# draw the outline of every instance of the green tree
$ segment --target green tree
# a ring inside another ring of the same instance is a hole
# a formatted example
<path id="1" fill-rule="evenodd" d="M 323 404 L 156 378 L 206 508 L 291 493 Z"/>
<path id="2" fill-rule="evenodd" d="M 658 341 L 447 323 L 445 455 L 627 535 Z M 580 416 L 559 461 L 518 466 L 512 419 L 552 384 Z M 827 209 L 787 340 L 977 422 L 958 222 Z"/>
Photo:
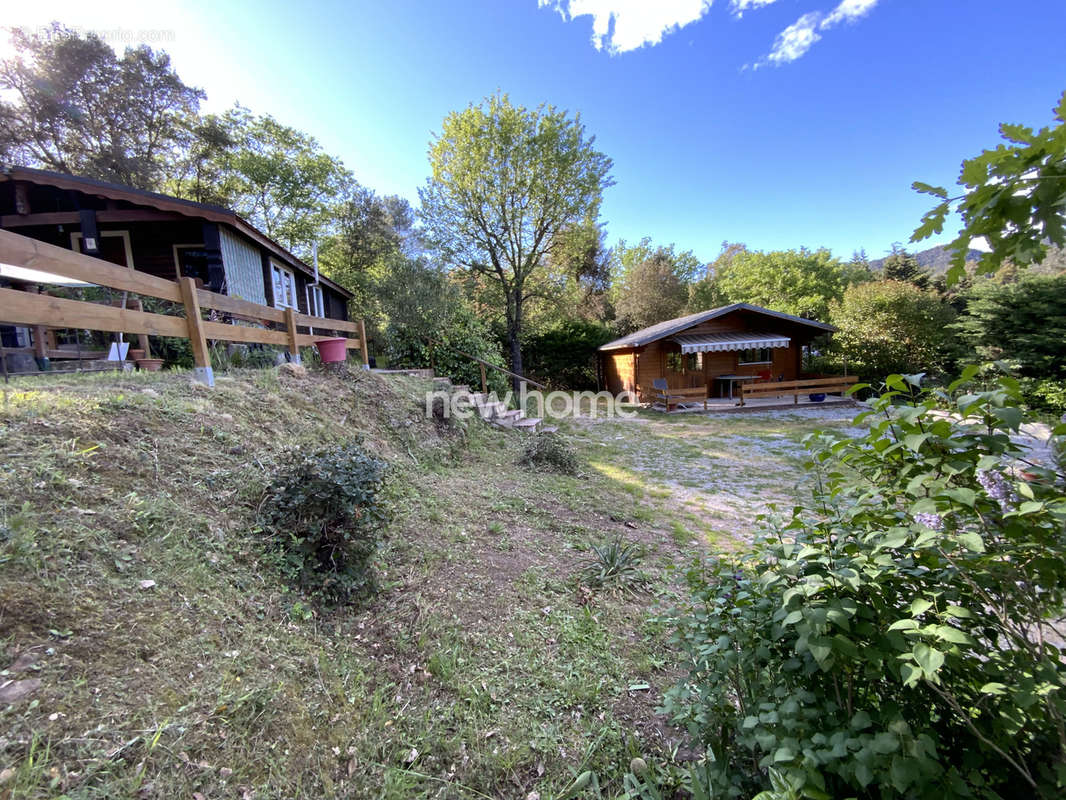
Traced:
<path id="1" fill-rule="evenodd" d="M 981 359 L 1006 361 L 1026 377 L 1045 379 L 1066 379 L 1066 310 L 1062 302 L 1066 292 L 1066 276 L 1029 274 L 1015 283 L 1005 284 L 992 280 L 979 280 L 965 296 L 966 306 L 955 327 L 963 340 Z"/>
<path id="2" fill-rule="evenodd" d="M 381 314 L 375 326 L 383 332 L 384 350 L 392 367 L 423 367 L 432 362 L 437 371 L 460 383 L 480 385 L 480 367 L 469 356 L 476 356 L 498 366 L 504 365 L 498 341 L 473 311 L 456 284 L 445 271 L 424 261 L 393 253 L 385 258 L 384 268 L 374 286 Z M 507 385 L 498 371 L 489 370 L 491 389 L 500 390 Z"/>
<path id="3" fill-rule="evenodd" d="M 1044 261 L 1050 244 L 1062 248 L 1066 242 L 1066 96 L 1064 92 L 1054 113 L 1057 124 L 1036 131 L 1024 125 L 1001 124 L 1000 133 L 1007 143 L 964 161 L 958 181 L 964 192 L 951 198 L 947 189 L 920 182 L 913 183 L 914 190 L 937 197 L 941 201 L 925 215 L 911 237 L 912 243 L 942 232 L 948 215 L 955 205 L 962 221 L 961 231 L 948 247 L 953 253 L 947 280 L 952 283 L 963 276 L 968 252 L 974 240 L 983 237 L 992 249 L 979 258 L 977 274 L 996 272 L 1006 260 L 1023 267 Z"/>
<path id="4" fill-rule="evenodd" d="M 660 248 L 629 268 L 625 273 L 617 292 L 615 303 L 618 327 L 623 331 L 635 330 L 677 317 L 683 313 L 688 299 L 688 287 L 679 274 L 674 258 L 668 250 Z"/>
<path id="5" fill-rule="evenodd" d="M 715 278 L 722 298 L 730 303 L 745 302 L 811 319 L 824 320 L 828 318 L 830 301 L 841 299 L 847 286 L 867 278 L 862 273 L 833 257 L 829 250 L 823 248 L 813 251 L 807 249 L 765 252 L 743 250 L 735 253 L 716 271 Z"/>
<path id="6" fill-rule="evenodd" d="M 890 373 L 939 373 L 948 368 L 955 350 L 955 344 L 950 326 L 955 316 L 953 309 L 941 301 L 934 291 L 920 289 L 912 284 L 899 281 L 878 281 L 853 285 L 845 291 L 841 300 L 830 302 L 830 320 L 839 330 L 833 338 L 834 352 L 847 361 L 847 367 L 866 379 L 870 379 Z"/>
<path id="7" fill-rule="evenodd" d="M 324 235 L 331 221 L 333 207 L 353 187 L 354 179 L 341 161 L 327 154 L 312 136 L 280 123 L 270 115 L 253 115 L 248 109 L 237 105 L 216 120 L 227 132 L 234 145 L 221 151 L 222 194 L 230 198 L 234 208 L 268 235 L 291 250 L 302 250 L 306 256 L 312 244 Z"/>
<path id="8" fill-rule="evenodd" d="M 930 274 L 920 266 L 917 259 L 897 244 L 893 244 L 891 252 L 881 263 L 881 279 L 900 281 L 913 284 L 922 290 L 930 287 Z"/>
<path id="9" fill-rule="evenodd" d="M 127 49 L 121 58 L 94 33 L 84 37 L 55 23 L 42 33 L 15 29 L 10 34 L 16 55 L 0 63 L 0 93 L 11 98 L 0 100 L 0 156 L 22 164 L 150 189 L 158 189 L 169 169 L 189 142 L 203 92 L 184 84 L 171 67 L 169 56 L 145 46 Z"/>
<path id="10" fill-rule="evenodd" d="M 423 219 L 429 240 L 447 260 L 495 281 L 502 293 L 512 371 L 522 374 L 521 343 L 526 307 L 536 290 L 530 282 L 560 243 L 560 234 L 570 226 L 597 215 L 604 189 L 610 185 L 611 159 L 596 150 L 579 119 L 547 105 L 531 110 L 512 104 L 506 95 L 498 94 L 445 118 L 441 132 L 431 143 L 429 157 L 432 174 L 420 192 Z"/>
<path id="11" fill-rule="evenodd" d="M 747 247 L 741 243 L 731 243 L 723 240 L 719 254 L 713 262 L 706 266 L 703 275 L 689 285 L 689 297 L 687 310 L 691 313 L 695 313 L 719 307 L 729 303 L 719 283 L 719 277 L 730 265 L 736 256 L 747 251 Z"/>

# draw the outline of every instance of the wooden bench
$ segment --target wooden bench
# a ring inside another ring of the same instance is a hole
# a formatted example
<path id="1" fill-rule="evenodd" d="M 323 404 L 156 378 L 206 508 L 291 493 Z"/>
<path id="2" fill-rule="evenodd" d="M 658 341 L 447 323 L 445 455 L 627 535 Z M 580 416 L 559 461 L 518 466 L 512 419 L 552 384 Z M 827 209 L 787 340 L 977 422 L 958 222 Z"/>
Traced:
<path id="1" fill-rule="evenodd" d="M 707 407 L 707 401 L 708 395 L 706 386 L 699 387 L 672 389 L 668 388 L 665 379 L 656 379 L 652 382 L 656 397 L 664 402 L 668 413 L 671 409 L 671 405 L 675 406 L 685 402 L 703 401 L 704 411 Z"/>
<path id="2" fill-rule="evenodd" d="M 858 378 L 854 376 L 810 379 L 790 381 L 771 381 L 748 384 L 741 387 L 740 406 L 745 405 L 745 400 L 763 397 L 770 397 L 793 396 L 794 404 L 798 404 L 799 396 L 803 394 L 844 394 L 848 388 L 857 382 Z"/>

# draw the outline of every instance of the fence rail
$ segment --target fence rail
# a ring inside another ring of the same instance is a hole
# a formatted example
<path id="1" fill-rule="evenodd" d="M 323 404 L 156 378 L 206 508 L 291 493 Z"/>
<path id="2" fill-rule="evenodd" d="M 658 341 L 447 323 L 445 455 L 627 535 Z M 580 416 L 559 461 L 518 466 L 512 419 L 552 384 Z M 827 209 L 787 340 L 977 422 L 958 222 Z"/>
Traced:
<path id="1" fill-rule="evenodd" d="M 819 393 L 824 394 L 834 393 L 845 394 L 859 379 L 854 376 L 840 376 L 834 377 L 788 381 L 781 382 L 773 381 L 758 382 L 741 386 L 740 406 L 744 406 L 747 399 L 788 396 L 793 396 L 794 404 L 798 404 L 799 396 L 803 394 Z"/>
<path id="2" fill-rule="evenodd" d="M 299 348 L 333 336 L 299 332 L 299 328 L 357 334 L 358 338 L 345 337 L 347 349 L 358 350 L 367 363 L 365 327 L 363 320 L 349 321 L 306 315 L 291 309 L 276 308 L 198 288 L 190 276 L 173 281 L 141 272 L 0 229 L 0 262 L 6 263 L 125 292 L 162 299 L 183 306 L 185 317 L 160 314 L 0 287 L 0 323 L 34 327 L 40 333 L 45 328 L 75 328 L 120 333 L 188 338 L 191 342 L 197 379 L 213 386 L 208 340 L 287 346 L 291 358 L 299 359 Z M 231 314 L 247 321 L 284 326 L 284 330 L 234 325 L 203 319 L 205 309 Z"/>

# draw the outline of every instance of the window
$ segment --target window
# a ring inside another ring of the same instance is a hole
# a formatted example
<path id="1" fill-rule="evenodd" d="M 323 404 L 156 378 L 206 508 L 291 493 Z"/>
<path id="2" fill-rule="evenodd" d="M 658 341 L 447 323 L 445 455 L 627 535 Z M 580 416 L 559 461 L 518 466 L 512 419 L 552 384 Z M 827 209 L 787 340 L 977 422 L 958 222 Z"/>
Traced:
<path id="1" fill-rule="evenodd" d="M 312 316 L 325 317 L 323 292 L 320 286 L 309 284 L 306 289 L 308 314 Z"/>
<path id="2" fill-rule="evenodd" d="M 685 373 L 690 372 L 700 372 L 703 368 L 703 353 L 691 353 L 687 354 L 669 353 L 666 357 L 667 368 L 675 372 Z"/>
<path id="3" fill-rule="evenodd" d="M 208 253 L 202 244 L 174 244 L 173 251 L 177 276 L 199 279 L 204 286 L 208 286 L 210 282 L 208 266 Z"/>
<path id="4" fill-rule="evenodd" d="M 752 348 L 741 350 L 739 358 L 739 364 L 768 364 L 772 363 L 772 354 L 770 348 Z"/>
<path id="5" fill-rule="evenodd" d="M 271 262 L 272 281 L 273 285 L 274 306 L 280 308 L 298 308 L 296 285 L 294 273 L 290 270 Z"/>

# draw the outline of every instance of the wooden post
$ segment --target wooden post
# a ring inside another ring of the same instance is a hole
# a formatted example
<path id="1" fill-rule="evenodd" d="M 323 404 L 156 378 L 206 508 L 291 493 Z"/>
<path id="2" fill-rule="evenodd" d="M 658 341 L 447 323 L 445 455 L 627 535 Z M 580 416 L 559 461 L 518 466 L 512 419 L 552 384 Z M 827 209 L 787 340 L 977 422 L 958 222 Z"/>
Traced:
<path id="1" fill-rule="evenodd" d="M 188 336 L 192 346 L 194 361 L 194 378 L 199 381 L 209 386 L 214 386 L 213 370 L 211 365 L 210 356 L 204 331 L 196 286 L 193 278 L 186 276 L 181 278 L 179 282 L 186 313 Z"/>
<path id="2" fill-rule="evenodd" d="M 481 382 L 482 392 L 483 394 L 487 394 L 487 381 L 486 368 L 484 362 L 479 362 Z"/>
<path id="3" fill-rule="evenodd" d="M 301 360 L 297 338 L 297 327 L 295 317 L 295 312 L 291 307 L 285 309 L 285 322 L 287 330 L 289 359 L 292 363 L 299 364 Z"/>
<path id="4" fill-rule="evenodd" d="M 152 357 L 151 354 L 149 340 L 147 334 L 141 333 L 138 336 L 138 348 L 142 350 L 146 359 Z M 139 311 L 143 311 L 143 303 L 138 297 L 130 301 L 129 306 L 132 310 Z"/>
<path id="5" fill-rule="evenodd" d="M 369 369 L 369 352 L 364 319 L 360 319 L 358 323 L 359 328 L 360 346 L 364 364 L 367 369 Z"/>

